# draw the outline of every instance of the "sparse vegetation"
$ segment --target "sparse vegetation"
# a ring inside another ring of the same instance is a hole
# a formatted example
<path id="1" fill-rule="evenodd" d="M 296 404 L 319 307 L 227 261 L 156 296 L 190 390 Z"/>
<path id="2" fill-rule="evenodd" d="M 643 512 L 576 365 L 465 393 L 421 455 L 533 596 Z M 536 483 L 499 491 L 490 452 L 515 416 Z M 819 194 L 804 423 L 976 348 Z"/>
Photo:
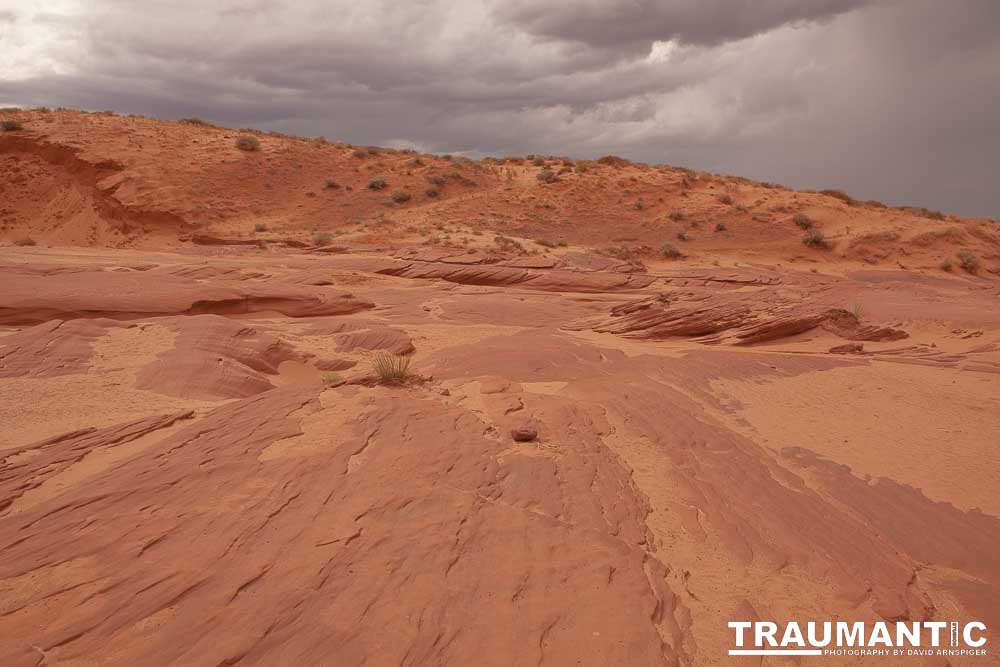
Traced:
<path id="1" fill-rule="evenodd" d="M 439 188 L 434 186 L 430 186 L 424 191 L 425 195 L 429 198 L 436 198 L 440 196 L 440 192 Z"/>
<path id="2" fill-rule="evenodd" d="M 615 167 L 623 167 L 631 164 L 628 160 L 614 155 L 609 155 L 599 158 L 596 162 L 600 164 Z"/>
<path id="3" fill-rule="evenodd" d="M 19 131 L 23 129 L 23 127 L 21 123 L 15 120 L 8 119 L 0 122 L 0 127 L 4 132 L 13 131 Z"/>
<path id="4" fill-rule="evenodd" d="M 979 270 L 981 266 L 981 262 L 972 252 L 967 249 L 963 249 L 955 253 L 959 260 L 959 264 L 962 269 L 971 274 L 976 274 Z"/>
<path id="5" fill-rule="evenodd" d="M 213 123 L 206 121 L 196 117 L 191 117 L 187 118 L 183 118 L 178 121 L 181 123 L 198 126 L 211 127 L 216 127 Z"/>
<path id="6" fill-rule="evenodd" d="M 802 241 L 807 247 L 822 249 L 827 249 L 831 246 L 821 231 L 815 228 L 809 228 L 803 237 Z"/>
<path id="7" fill-rule="evenodd" d="M 863 317 L 865 313 L 864 307 L 859 303 L 855 303 L 850 306 L 848 310 L 856 321 L 860 322 Z"/>
<path id="8" fill-rule="evenodd" d="M 681 251 L 677 247 L 670 243 L 664 243 L 661 247 L 661 253 L 664 257 L 673 259 L 681 257 L 682 255 Z"/>
<path id="9" fill-rule="evenodd" d="M 394 202 L 398 204 L 402 204 L 405 203 L 411 199 L 411 195 L 407 192 L 402 190 L 397 190 L 392 193 L 391 197 Z"/>
<path id="10" fill-rule="evenodd" d="M 642 210 L 646 207 L 641 197 L 634 202 L 633 207 L 634 210 Z"/>
<path id="11" fill-rule="evenodd" d="M 367 185 L 368 189 L 379 191 L 387 187 L 387 183 L 385 179 L 381 177 L 378 177 L 371 180 Z"/>
<path id="12" fill-rule="evenodd" d="M 333 179 L 326 179 L 324 186 L 325 189 L 335 189 L 339 188 L 339 184 Z"/>
<path id="13" fill-rule="evenodd" d="M 857 201 L 845 192 L 841 190 L 826 189 L 819 192 L 821 194 L 836 198 L 852 206 L 857 204 Z"/>
<path id="14" fill-rule="evenodd" d="M 813 226 L 813 222 L 809 217 L 802 213 L 796 213 L 793 218 L 793 222 L 798 226 L 804 230 L 808 230 Z"/>
<path id="15" fill-rule="evenodd" d="M 718 232 L 726 231 L 727 230 L 727 226 L 725 222 L 721 221 L 720 221 L 716 223 L 715 227 L 715 231 Z"/>
<path id="16" fill-rule="evenodd" d="M 941 270 L 948 272 L 952 271 L 953 265 L 950 259 L 946 258 L 941 262 L 940 266 Z"/>
<path id="17" fill-rule="evenodd" d="M 329 385 L 336 384 L 342 381 L 342 376 L 338 373 L 328 373 L 330 374 L 325 374 L 322 378 L 323 383 Z"/>
<path id="18" fill-rule="evenodd" d="M 728 194 L 723 194 L 718 197 L 719 202 L 725 205 L 732 205 L 733 201 L 731 196 Z"/>
<path id="19" fill-rule="evenodd" d="M 535 157 L 532 162 L 533 166 L 540 167 L 545 166 L 545 160 L 541 157 Z"/>
<path id="20" fill-rule="evenodd" d="M 679 240 L 684 241 L 688 241 L 689 237 L 686 230 L 682 228 L 677 230 L 676 236 Z"/>
<path id="21" fill-rule="evenodd" d="M 310 198 L 314 198 L 316 195 L 317 194 L 313 191 L 309 191 L 305 193 L 306 197 Z"/>
<path id="22" fill-rule="evenodd" d="M 249 135 L 241 135 L 235 140 L 235 145 L 239 150 L 251 152 L 260 150 L 260 143 L 257 138 Z"/>
<path id="23" fill-rule="evenodd" d="M 23 236 L 14 240 L 14 245 L 23 247 L 28 246 L 36 246 L 36 241 L 32 237 L 28 236 Z"/>
<path id="24" fill-rule="evenodd" d="M 559 179 L 558 178 L 553 170 L 546 168 L 541 171 L 537 174 L 537 178 L 540 182 L 545 183 L 552 183 Z"/>
<path id="25" fill-rule="evenodd" d="M 675 210 L 668 215 L 669 219 L 673 221 L 677 222 L 683 219 L 684 217 L 683 213 L 679 210 Z"/>
<path id="26" fill-rule="evenodd" d="M 254 226 L 254 232 L 257 233 L 264 232 L 268 231 L 268 226 L 263 223 L 256 223 Z"/>
<path id="27" fill-rule="evenodd" d="M 324 232 L 315 232 L 312 237 L 314 245 L 320 246 L 329 244 L 332 240 L 333 237 L 331 233 L 323 231 Z"/>
<path id="28" fill-rule="evenodd" d="M 380 353 L 375 356 L 372 362 L 372 368 L 378 378 L 380 384 L 393 385 L 403 385 L 413 377 L 409 370 L 411 358 L 387 353 Z"/>
<path id="29" fill-rule="evenodd" d="M 536 243 L 544 247 L 548 248 L 552 248 L 556 247 L 556 243 L 550 240 L 546 239 L 536 239 Z"/>

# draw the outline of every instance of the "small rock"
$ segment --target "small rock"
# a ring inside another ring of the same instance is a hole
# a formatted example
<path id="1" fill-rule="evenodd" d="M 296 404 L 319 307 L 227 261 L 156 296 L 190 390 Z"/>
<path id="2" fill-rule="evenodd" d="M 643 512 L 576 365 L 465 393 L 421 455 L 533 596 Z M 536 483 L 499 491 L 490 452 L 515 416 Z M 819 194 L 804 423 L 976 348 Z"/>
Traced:
<path id="1" fill-rule="evenodd" d="M 842 345 L 831 347 L 829 350 L 830 353 L 839 354 L 859 354 L 863 352 L 863 344 L 859 343 L 848 343 Z"/>
<path id="2" fill-rule="evenodd" d="M 450 396 L 450 390 L 447 388 L 442 388 L 440 391 L 440 395 L 445 396 Z"/>
<path id="3" fill-rule="evenodd" d="M 536 429 L 526 425 L 522 425 L 516 427 L 511 430 L 511 436 L 515 442 L 527 442 L 535 440 L 538 434 Z"/>

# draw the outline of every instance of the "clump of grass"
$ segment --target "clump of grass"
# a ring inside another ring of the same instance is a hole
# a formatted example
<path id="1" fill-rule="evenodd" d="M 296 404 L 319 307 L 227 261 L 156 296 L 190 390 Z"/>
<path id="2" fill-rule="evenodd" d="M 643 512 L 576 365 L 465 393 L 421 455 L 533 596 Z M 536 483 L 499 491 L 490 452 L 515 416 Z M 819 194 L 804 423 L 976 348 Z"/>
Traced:
<path id="1" fill-rule="evenodd" d="M 722 195 L 717 198 L 719 202 L 726 205 L 732 205 L 733 201 L 731 196 L 727 194 Z"/>
<path id="2" fill-rule="evenodd" d="M 677 247 L 670 243 L 664 243 L 661 247 L 661 253 L 664 257 L 673 259 L 681 257 L 682 255 L 681 251 Z"/>
<path id="3" fill-rule="evenodd" d="M 338 373 L 328 373 L 330 374 L 325 374 L 322 378 L 323 383 L 330 385 L 338 383 L 342 381 L 342 376 Z"/>
<path id="4" fill-rule="evenodd" d="M 256 233 L 265 232 L 269 229 L 267 225 L 263 223 L 258 223 L 254 225 L 254 232 Z"/>
<path id="5" fill-rule="evenodd" d="M 548 239 L 536 239 L 536 243 L 544 247 L 548 248 L 552 248 L 556 247 L 556 243 Z"/>
<path id="6" fill-rule="evenodd" d="M 802 242 L 807 246 L 812 248 L 827 249 L 831 246 L 821 231 L 815 228 L 808 229 L 803 237 Z"/>
<path id="7" fill-rule="evenodd" d="M 545 183 L 550 183 L 554 182 L 558 180 L 555 172 L 550 169 L 545 168 L 537 174 L 537 178 L 540 182 Z"/>
<path id="8" fill-rule="evenodd" d="M 367 187 L 372 190 L 381 190 L 387 187 L 387 183 L 385 179 L 381 177 L 378 177 L 373 179 L 368 183 Z"/>
<path id="9" fill-rule="evenodd" d="M 679 228 L 676 233 L 677 238 L 682 241 L 688 241 L 689 237 L 686 230 L 682 228 Z"/>
<path id="10" fill-rule="evenodd" d="M 412 196 L 407 192 L 402 190 L 398 190 L 393 192 L 391 196 L 392 200 L 398 204 L 402 204 L 410 200 Z"/>
<path id="11" fill-rule="evenodd" d="M 981 266 L 981 262 L 972 252 L 967 249 L 963 249 L 955 253 L 959 260 L 959 264 L 962 269 L 971 274 L 976 274 L 979 270 Z"/>
<path id="12" fill-rule="evenodd" d="M 941 262 L 940 266 L 941 270 L 948 272 L 952 271 L 953 265 L 950 259 L 946 258 Z"/>
<path id="13" fill-rule="evenodd" d="M 681 220 L 684 218 L 684 214 L 680 210 L 675 210 L 668 215 L 669 219 L 676 222 Z"/>
<path id="14" fill-rule="evenodd" d="M 532 162 L 533 165 L 538 167 L 545 166 L 545 160 L 541 157 L 535 157 Z"/>
<path id="15" fill-rule="evenodd" d="M 314 245 L 320 246 L 329 244 L 332 240 L 333 237 L 331 233 L 323 231 L 325 232 L 318 232 L 314 233 L 312 237 Z"/>
<path id="16" fill-rule="evenodd" d="M 724 221 L 720 221 L 716 223 L 715 227 L 715 231 L 718 232 L 726 231 L 727 230 L 727 226 L 725 222 Z"/>
<path id="17" fill-rule="evenodd" d="M 387 353 L 381 353 L 376 355 L 372 362 L 372 368 L 379 380 L 379 384 L 394 385 L 402 385 L 413 377 L 409 370 L 411 358 Z"/>
<path id="18" fill-rule="evenodd" d="M 326 179 L 324 186 L 325 189 L 335 189 L 339 188 L 339 184 L 333 179 Z"/>
<path id="19" fill-rule="evenodd" d="M 32 237 L 28 236 L 23 236 L 14 240 L 14 245 L 23 247 L 28 246 L 33 246 L 37 245 L 36 241 Z"/>
<path id="20" fill-rule="evenodd" d="M 313 191 L 309 191 L 305 193 L 306 197 L 310 198 L 314 198 L 316 197 L 316 193 Z"/>
<path id="21" fill-rule="evenodd" d="M 856 321 L 860 322 L 863 317 L 865 313 L 864 307 L 859 303 L 855 303 L 850 306 L 848 310 L 853 317 Z"/>
<path id="22" fill-rule="evenodd" d="M 439 175 L 427 175 L 426 180 L 431 184 L 437 186 L 441 186 L 445 184 L 446 180 L 443 176 Z"/>
<path id="23" fill-rule="evenodd" d="M 216 126 L 212 123 L 196 117 L 191 117 L 187 118 L 183 118 L 178 121 L 181 123 L 198 126 L 210 127 L 214 127 Z"/>
<path id="24" fill-rule="evenodd" d="M 23 127 L 21 123 L 15 120 L 8 120 L 10 119 L 0 122 L 0 127 L 4 132 L 13 131 L 19 131 L 23 129 Z"/>
<path id="25" fill-rule="evenodd" d="M 249 135 L 242 135 L 237 138 L 234 145 L 240 150 L 251 152 L 260 150 L 260 143 L 257 138 Z"/>
<path id="26" fill-rule="evenodd" d="M 642 210 L 646 207 L 641 197 L 634 202 L 633 207 L 634 210 Z"/>
<path id="27" fill-rule="evenodd" d="M 810 229 L 813 225 L 812 221 L 809 217 L 802 213 L 796 213 L 793 219 L 794 224 L 795 224 L 804 230 Z"/>
<path id="28" fill-rule="evenodd" d="M 436 198 L 440 196 L 440 189 L 434 186 L 430 186 L 425 190 L 424 194 L 429 198 Z"/>

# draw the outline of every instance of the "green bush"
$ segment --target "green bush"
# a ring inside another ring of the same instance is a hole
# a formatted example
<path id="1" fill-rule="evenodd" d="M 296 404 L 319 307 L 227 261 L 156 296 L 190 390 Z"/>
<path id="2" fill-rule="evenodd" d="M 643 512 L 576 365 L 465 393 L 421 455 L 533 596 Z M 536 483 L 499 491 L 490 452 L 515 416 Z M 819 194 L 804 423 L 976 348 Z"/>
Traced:
<path id="1" fill-rule="evenodd" d="M 247 135 L 242 135 L 236 139 L 235 146 L 240 150 L 252 152 L 260 149 L 260 141 L 255 137 Z"/>

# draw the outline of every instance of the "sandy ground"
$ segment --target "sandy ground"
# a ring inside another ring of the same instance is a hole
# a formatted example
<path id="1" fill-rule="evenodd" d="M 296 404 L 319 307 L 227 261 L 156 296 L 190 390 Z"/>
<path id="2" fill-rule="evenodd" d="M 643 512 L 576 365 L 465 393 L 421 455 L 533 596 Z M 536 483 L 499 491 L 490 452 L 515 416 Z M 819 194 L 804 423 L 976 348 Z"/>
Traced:
<path id="1" fill-rule="evenodd" d="M 3 239 L 30 234 L 37 244 L 0 247 L 0 665 L 262 664 L 714 665 L 726 663 L 730 619 L 979 620 L 1000 628 L 1000 313 L 995 273 L 1000 242 L 991 222 L 927 216 L 665 168 L 596 165 L 541 186 L 532 161 L 479 165 L 400 153 L 358 157 L 356 147 L 264 135 L 259 156 L 226 152 L 234 132 L 137 118 L 36 111 L 25 133 L 0 138 L 5 199 Z M 371 173 L 384 173 L 415 192 L 445 168 L 457 172 L 431 201 L 390 207 L 364 184 Z M 677 205 L 697 223 L 681 260 L 665 260 L 654 252 L 678 224 L 660 219 Z M 837 241 L 829 251 L 806 248 L 789 216 L 804 210 Z M 380 354 L 410 358 L 412 378 L 402 386 L 380 385 L 372 363 Z M 984 263 L 976 274 L 938 266 L 955 243 L 972 247 Z M 728 229 L 712 232 L 720 192 L 730 192 L 749 209 L 727 211 Z M 533 441 L 516 442 L 510 432 L 527 426 L 538 432 Z M 989 664 L 927 658 L 901 664 Z M 320 176 L 338 180 L 336 193 L 319 192 Z M 332 237 L 313 238 L 322 220 Z"/>

